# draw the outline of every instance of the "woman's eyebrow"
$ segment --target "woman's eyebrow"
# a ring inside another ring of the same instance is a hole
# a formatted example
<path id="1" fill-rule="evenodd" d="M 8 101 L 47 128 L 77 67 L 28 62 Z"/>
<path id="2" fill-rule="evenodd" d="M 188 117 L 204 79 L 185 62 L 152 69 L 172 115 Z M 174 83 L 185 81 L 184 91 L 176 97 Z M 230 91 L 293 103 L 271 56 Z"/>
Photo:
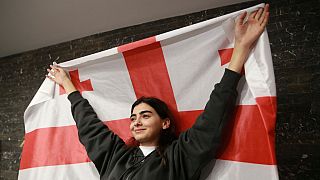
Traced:
<path id="1" fill-rule="evenodd" d="M 144 110 L 139 112 L 140 115 L 146 113 L 152 113 L 152 112 L 148 110 Z"/>
<path id="2" fill-rule="evenodd" d="M 144 110 L 139 112 L 140 115 L 146 113 L 152 113 L 152 112 L 148 110 Z M 135 114 L 131 114 L 130 118 L 135 117 L 137 115 Z"/>

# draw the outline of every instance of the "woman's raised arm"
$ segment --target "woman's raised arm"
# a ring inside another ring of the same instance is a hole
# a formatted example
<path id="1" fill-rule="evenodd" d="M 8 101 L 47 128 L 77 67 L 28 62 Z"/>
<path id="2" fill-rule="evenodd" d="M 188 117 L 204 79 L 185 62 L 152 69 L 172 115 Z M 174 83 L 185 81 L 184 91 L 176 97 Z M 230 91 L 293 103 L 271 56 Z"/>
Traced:
<path id="1" fill-rule="evenodd" d="M 235 24 L 235 44 L 234 49 L 230 63 L 228 67 L 231 70 L 240 73 L 246 60 L 247 60 L 249 54 L 252 48 L 264 30 L 268 21 L 269 17 L 269 4 L 266 4 L 264 8 L 260 8 L 260 9 L 256 11 L 251 13 L 246 21 L 245 22 L 245 18 L 247 14 L 245 11 L 236 21 Z"/>

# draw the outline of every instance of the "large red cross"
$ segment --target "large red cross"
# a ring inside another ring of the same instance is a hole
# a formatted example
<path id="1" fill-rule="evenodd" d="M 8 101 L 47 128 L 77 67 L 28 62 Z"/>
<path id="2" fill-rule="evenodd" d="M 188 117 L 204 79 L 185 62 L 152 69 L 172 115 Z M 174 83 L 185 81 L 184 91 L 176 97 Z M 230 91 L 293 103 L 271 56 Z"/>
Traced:
<path id="1" fill-rule="evenodd" d="M 154 42 L 154 43 L 136 48 L 135 49 L 123 52 L 125 60 L 130 76 L 135 92 L 137 98 L 140 98 L 142 96 L 151 96 L 156 97 L 166 102 L 174 114 L 177 119 L 176 123 L 177 133 L 179 133 L 191 127 L 195 119 L 202 111 L 197 111 L 179 112 L 174 95 L 169 76 L 164 57 L 161 46 L 160 42 Z M 121 46 L 120 49 L 121 51 L 126 46 Z"/>

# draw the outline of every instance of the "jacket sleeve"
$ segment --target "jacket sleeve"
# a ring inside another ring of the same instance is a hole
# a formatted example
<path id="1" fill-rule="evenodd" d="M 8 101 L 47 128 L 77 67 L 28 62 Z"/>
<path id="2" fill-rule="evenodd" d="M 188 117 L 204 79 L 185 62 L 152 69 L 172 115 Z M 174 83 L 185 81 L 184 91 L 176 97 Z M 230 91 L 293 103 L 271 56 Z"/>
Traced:
<path id="1" fill-rule="evenodd" d="M 189 129 L 185 132 L 180 135 L 175 148 L 174 151 L 179 154 L 179 161 L 183 163 L 184 169 L 179 170 L 187 173 L 188 179 L 192 179 L 193 177 L 198 176 L 204 166 L 211 160 L 215 158 L 216 152 L 220 144 L 221 140 L 222 132 L 223 128 L 227 123 L 233 113 L 237 96 L 237 90 L 236 90 L 238 82 L 241 76 L 239 74 L 228 69 L 226 69 L 220 83 L 216 84 L 215 87 L 210 96 L 210 98 L 205 107 L 204 111 L 197 119 L 194 125 Z"/>
<path id="2" fill-rule="evenodd" d="M 84 145 L 88 155 L 91 160 L 95 165 L 99 173 L 103 172 L 108 165 L 112 158 L 113 152 L 117 152 L 117 149 L 121 148 L 126 144 L 116 135 L 100 120 L 92 107 L 87 100 L 82 97 L 78 91 L 69 94 L 68 98 L 71 103 L 71 108 L 72 114 L 77 126 L 80 142 Z"/>

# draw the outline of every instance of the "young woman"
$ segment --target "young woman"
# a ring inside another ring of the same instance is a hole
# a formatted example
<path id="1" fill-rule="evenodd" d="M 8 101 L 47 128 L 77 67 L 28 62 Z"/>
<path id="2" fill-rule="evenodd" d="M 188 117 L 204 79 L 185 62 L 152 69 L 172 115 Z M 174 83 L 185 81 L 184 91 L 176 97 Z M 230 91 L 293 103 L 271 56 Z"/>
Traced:
<path id="1" fill-rule="evenodd" d="M 235 45 L 232 57 L 230 63 L 223 76 L 220 83 L 216 84 L 214 89 L 210 96 L 203 113 L 198 117 L 194 125 L 185 132 L 181 133 L 177 139 L 174 135 L 173 118 L 165 103 L 158 99 L 154 98 L 140 98 L 132 105 L 131 114 L 131 123 L 130 128 L 134 139 L 140 143 L 140 146 L 134 147 L 129 147 L 116 135 L 107 128 L 99 119 L 87 100 L 82 97 L 66 74 L 61 68 L 52 66 L 48 71 L 53 77 L 46 76 L 65 88 L 72 106 L 72 113 L 78 129 L 80 141 L 85 147 L 89 157 L 95 165 L 100 175 L 100 179 L 147 179 L 158 180 L 168 179 L 172 180 L 183 179 L 199 179 L 202 168 L 211 160 L 215 157 L 215 153 L 220 143 L 222 130 L 228 121 L 229 117 L 232 113 L 237 94 L 236 88 L 238 83 L 243 65 L 255 42 L 264 30 L 269 17 L 269 5 L 250 14 L 248 20 L 244 22 L 247 13 L 243 13 L 236 21 L 235 32 Z"/>

